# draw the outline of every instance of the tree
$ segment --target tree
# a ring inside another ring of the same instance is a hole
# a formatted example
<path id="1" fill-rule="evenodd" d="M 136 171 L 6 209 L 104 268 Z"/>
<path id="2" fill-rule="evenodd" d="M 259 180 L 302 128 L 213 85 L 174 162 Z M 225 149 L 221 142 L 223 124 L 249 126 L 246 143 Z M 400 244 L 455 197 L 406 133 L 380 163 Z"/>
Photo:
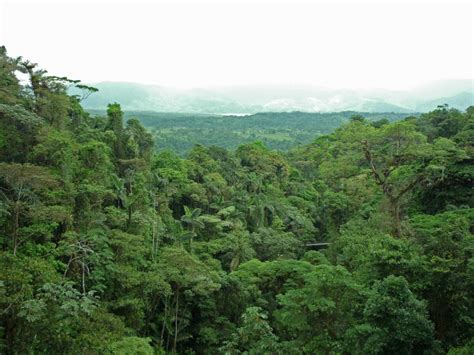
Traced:
<path id="1" fill-rule="evenodd" d="M 154 145 L 154 143 L 151 134 L 143 127 L 138 119 L 134 118 L 127 121 L 127 126 L 126 130 L 128 134 L 130 140 L 136 141 L 137 148 L 137 152 L 131 152 L 128 154 L 134 158 L 141 158 L 146 160 L 150 159 Z"/>
<path id="2" fill-rule="evenodd" d="M 113 144 L 113 150 L 115 159 L 119 160 L 127 158 L 125 150 L 127 139 L 126 133 L 123 126 L 123 113 L 121 107 L 118 103 L 108 104 L 107 111 L 107 119 L 108 119 L 105 130 L 110 130 L 114 133 L 115 137 Z"/>
<path id="3" fill-rule="evenodd" d="M 431 320 L 435 325 L 436 338 L 448 346 L 458 346 L 474 336 L 470 326 L 474 321 L 474 299 L 468 295 L 474 294 L 474 287 L 472 249 L 474 245 L 474 238 L 472 231 L 474 218 L 473 209 L 460 209 L 432 215 L 416 215 L 411 218 L 410 223 L 412 230 L 411 239 L 420 247 L 427 260 L 427 270 L 428 282 L 422 293 L 423 297 L 426 301 Z"/>
<path id="4" fill-rule="evenodd" d="M 150 339 L 137 337 L 125 337 L 109 345 L 108 349 L 112 354 L 123 355 L 151 355 L 155 354 L 153 348 L 149 345 Z"/>
<path id="5" fill-rule="evenodd" d="M 204 224 L 199 218 L 201 214 L 201 209 L 197 208 L 192 210 L 189 207 L 185 206 L 184 207 L 185 214 L 181 218 L 181 220 L 186 227 L 189 231 L 189 247 L 192 254 L 193 250 L 193 241 L 196 235 L 196 231 L 199 229 L 204 228 Z"/>
<path id="6" fill-rule="evenodd" d="M 297 239 L 293 233 L 276 230 L 272 228 L 266 228 L 262 228 L 251 234 L 250 241 L 257 257 L 262 261 L 271 260 L 275 260 L 281 258 L 286 258 L 291 259 L 302 253 L 302 245 L 301 241 Z"/>
<path id="7" fill-rule="evenodd" d="M 27 159 L 28 155 L 31 151 L 33 146 L 37 143 L 37 135 L 40 129 L 45 123 L 43 119 L 34 113 L 20 106 L 13 106 L 0 104 L 0 157 L 1 161 L 8 162 L 24 163 Z"/>
<path id="8" fill-rule="evenodd" d="M 8 210 L 8 215 L 10 216 L 9 227 L 11 238 L 11 246 L 13 254 L 15 255 L 22 240 L 19 239 L 19 231 L 22 224 L 22 217 L 27 213 L 37 196 L 37 192 L 41 190 L 58 186 L 56 179 L 52 176 L 47 168 L 37 166 L 29 164 L 4 163 L 0 163 L 0 176 L 3 180 L 2 189 L 0 195 Z"/>
<path id="9" fill-rule="evenodd" d="M 228 341 L 224 342 L 224 344 L 220 349 L 221 352 L 225 354 L 253 354 L 278 353 L 279 351 L 278 337 L 275 336 L 272 329 L 267 320 L 268 316 L 264 313 L 260 307 L 248 307 L 242 317 L 242 325 L 233 333 Z"/>
<path id="10" fill-rule="evenodd" d="M 0 46 L 0 104 L 6 104 L 10 105 L 19 103 L 21 100 L 21 88 L 19 80 L 16 76 L 16 72 L 20 70 L 20 66 L 21 58 L 14 58 L 8 57 L 6 49 L 4 46 Z"/>
<path id="11" fill-rule="evenodd" d="M 22 61 L 20 64 L 20 70 L 28 75 L 30 83 L 27 89 L 29 96 L 27 101 L 35 113 L 45 118 L 47 122 L 56 128 L 60 129 L 65 126 L 70 115 L 75 98 L 71 99 L 67 92 L 70 87 L 78 84 L 80 80 L 73 80 L 66 77 L 50 76 L 46 75 L 47 71 L 38 68 L 38 65 L 29 61 Z"/>
<path id="12" fill-rule="evenodd" d="M 216 272 L 200 261 L 198 259 L 181 248 L 164 248 L 158 257 L 159 262 L 165 281 L 169 283 L 173 294 L 164 301 L 164 314 L 163 318 L 160 343 L 164 348 L 171 349 L 176 354 L 180 335 L 189 323 L 189 306 L 194 297 L 205 296 L 219 289 L 219 278 Z M 171 347 L 170 345 L 169 336 L 172 336 Z M 167 335 L 168 340 L 165 341 L 165 335 Z"/>
<path id="13" fill-rule="evenodd" d="M 228 240 L 230 250 L 228 253 L 228 258 L 231 259 L 229 269 L 231 272 L 237 269 L 241 262 L 247 261 L 251 259 L 255 254 L 255 253 L 250 244 L 249 236 L 248 232 L 238 228 L 229 233 Z"/>
<path id="14" fill-rule="evenodd" d="M 411 240 L 395 237 L 390 234 L 392 224 L 389 216 L 375 212 L 368 219 L 362 218 L 354 218 L 342 227 L 340 236 L 330 246 L 328 251 L 330 258 L 334 263 L 339 264 L 348 269 L 359 282 L 370 286 L 376 280 L 382 280 L 390 275 L 402 276 L 412 283 L 412 287 L 417 290 L 423 289 L 429 281 L 429 276 L 427 269 L 426 260 L 419 246 Z"/>
<path id="15" fill-rule="evenodd" d="M 424 181 L 435 180 L 441 177 L 446 165 L 450 160 L 463 158 L 463 152 L 457 148 L 449 140 L 443 139 L 438 140 L 432 144 L 428 144 L 425 136 L 416 131 L 416 126 L 410 122 L 398 122 L 378 129 L 369 139 L 362 141 L 362 148 L 371 175 L 379 186 L 387 200 L 394 225 L 394 234 L 398 236 L 402 234 L 402 212 L 403 199 L 419 185 Z"/>
<path id="16" fill-rule="evenodd" d="M 369 353 L 374 354 L 413 354 L 422 353 L 433 347 L 433 325 L 428 318 L 425 304 L 416 298 L 410 290 L 407 281 L 402 277 L 397 277 L 390 275 L 382 281 L 376 282 L 364 308 L 363 314 L 365 323 L 349 330 L 346 338 L 352 345 L 347 351 L 363 354 Z"/>
<path id="17" fill-rule="evenodd" d="M 354 324 L 364 298 L 361 287 L 353 280 L 349 272 L 344 267 L 321 264 L 314 267 L 313 271 L 304 276 L 304 286 L 299 288 L 293 288 L 284 293 L 277 296 L 281 308 L 275 312 L 280 328 L 284 330 L 282 338 L 286 340 L 287 351 L 294 347 L 300 348 L 303 353 L 322 353 L 342 351 L 345 332 L 349 330 Z"/>

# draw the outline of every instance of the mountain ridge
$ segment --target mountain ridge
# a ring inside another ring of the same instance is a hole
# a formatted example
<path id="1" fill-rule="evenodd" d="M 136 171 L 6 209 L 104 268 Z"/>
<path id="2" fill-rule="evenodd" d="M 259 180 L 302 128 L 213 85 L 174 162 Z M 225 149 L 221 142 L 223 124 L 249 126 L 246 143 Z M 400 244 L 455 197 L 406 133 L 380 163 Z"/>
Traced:
<path id="1" fill-rule="evenodd" d="M 303 85 L 259 85 L 184 89 L 155 85 L 126 82 L 101 82 L 92 84 L 100 91 L 83 101 L 84 107 L 91 109 L 104 108 L 109 102 L 120 102 L 124 110 L 222 114 L 233 113 L 282 112 L 300 111 L 305 112 L 329 112 L 352 111 L 381 112 L 398 112 L 403 113 L 424 112 L 434 109 L 437 105 L 446 104 L 461 111 L 474 104 L 473 80 L 441 80 L 409 90 L 372 89 L 368 90 L 334 89 Z"/>

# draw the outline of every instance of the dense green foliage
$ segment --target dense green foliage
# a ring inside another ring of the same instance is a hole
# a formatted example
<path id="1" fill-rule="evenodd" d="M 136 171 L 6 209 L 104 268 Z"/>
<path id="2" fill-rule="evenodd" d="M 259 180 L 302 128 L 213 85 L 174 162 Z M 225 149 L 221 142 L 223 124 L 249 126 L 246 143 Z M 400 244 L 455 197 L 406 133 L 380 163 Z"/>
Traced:
<path id="1" fill-rule="evenodd" d="M 0 62 L 0 352 L 8 354 L 154 354 L 166 353 L 279 354 L 472 354 L 474 349 L 474 198 L 473 193 L 474 107 L 462 112 L 442 106 L 427 114 L 391 123 L 384 121 L 372 122 L 358 115 L 329 135 L 323 135 L 285 155 L 257 142 L 240 145 L 234 152 L 218 147 L 194 146 L 185 158 L 169 150 L 155 153 L 153 138 L 136 118 L 125 122 L 120 104 L 109 104 L 105 117 L 93 117 L 82 109 L 79 96 L 67 96 L 68 85 L 77 85 L 87 95 L 95 90 L 68 79 L 49 76 L 31 63 L 8 57 L 2 48 Z M 15 74 L 20 71 L 29 75 L 29 85 L 21 86 Z M 313 242 L 328 242 L 328 248 L 312 250 Z"/>
<path id="2" fill-rule="evenodd" d="M 167 113 L 136 111 L 125 112 L 125 117 L 132 118 L 136 117 L 153 135 L 157 151 L 169 149 L 181 156 L 185 156 L 196 144 L 207 146 L 216 146 L 233 150 L 244 144 L 260 141 L 270 149 L 286 151 L 299 145 L 308 144 L 312 142 L 316 136 L 332 133 L 336 128 L 349 121 L 352 116 L 363 114 L 367 120 L 384 122 L 384 120 L 395 121 L 404 118 L 406 114 L 396 113 L 359 113 L 350 111 L 330 113 L 284 112 L 273 112 L 259 113 L 246 116 Z M 104 115 L 105 111 L 89 110 L 92 115 Z"/>

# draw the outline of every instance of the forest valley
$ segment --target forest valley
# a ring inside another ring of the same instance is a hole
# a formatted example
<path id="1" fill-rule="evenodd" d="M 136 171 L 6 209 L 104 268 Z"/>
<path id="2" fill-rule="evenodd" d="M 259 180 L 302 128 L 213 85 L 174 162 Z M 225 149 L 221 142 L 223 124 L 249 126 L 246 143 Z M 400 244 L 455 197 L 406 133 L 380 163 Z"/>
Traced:
<path id="1" fill-rule="evenodd" d="M 84 111 L 79 102 L 96 90 L 68 78 L 51 76 L 26 59 L 9 57 L 4 47 L 0 49 L 0 353 L 9 354 L 462 354 L 474 354 L 474 200 L 473 196 L 474 106 L 463 112 L 442 105 L 428 113 L 391 122 L 386 120 L 370 121 L 358 114 L 332 133 L 318 137 L 313 142 L 280 154 L 259 142 L 244 144 L 234 150 L 196 145 L 184 158 L 170 150 L 156 152 L 152 136 L 137 119 L 124 120 L 120 104 L 110 103 L 104 116 L 93 116 Z M 79 89 L 83 95 L 67 95 L 70 85 Z M 313 243 L 328 243 L 326 248 L 314 248 Z"/>

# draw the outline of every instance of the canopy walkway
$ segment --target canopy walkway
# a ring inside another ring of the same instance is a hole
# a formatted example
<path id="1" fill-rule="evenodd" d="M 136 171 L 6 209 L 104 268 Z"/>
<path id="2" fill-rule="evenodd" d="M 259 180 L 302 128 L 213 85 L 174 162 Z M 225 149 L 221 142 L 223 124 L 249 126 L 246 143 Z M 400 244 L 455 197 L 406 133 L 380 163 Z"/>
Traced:
<path id="1" fill-rule="evenodd" d="M 306 247 L 309 248 L 320 249 L 328 247 L 331 244 L 327 242 L 309 242 L 311 243 L 306 243 Z"/>

